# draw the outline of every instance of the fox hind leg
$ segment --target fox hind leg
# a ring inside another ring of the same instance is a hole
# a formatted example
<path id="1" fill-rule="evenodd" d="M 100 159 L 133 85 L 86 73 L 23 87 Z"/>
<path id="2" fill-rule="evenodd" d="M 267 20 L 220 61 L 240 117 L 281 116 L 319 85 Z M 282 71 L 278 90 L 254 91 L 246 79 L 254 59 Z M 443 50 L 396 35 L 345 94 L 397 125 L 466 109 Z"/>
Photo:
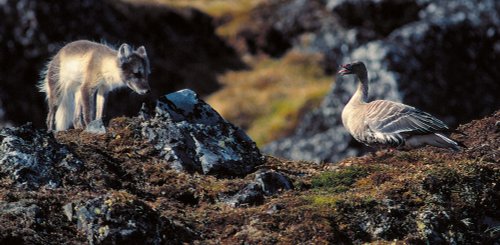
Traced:
<path id="1" fill-rule="evenodd" d="M 59 56 L 56 55 L 50 63 L 48 64 L 43 86 L 40 86 L 41 90 L 45 92 L 46 94 L 48 105 L 48 113 L 46 121 L 47 128 L 50 132 L 55 129 L 55 115 L 58 108 L 58 104 L 60 103 L 60 93 L 58 88 L 59 78 Z"/>
<path id="2" fill-rule="evenodd" d="M 80 90 L 78 90 L 75 95 L 75 109 L 73 117 L 73 125 L 75 129 L 78 129 L 83 128 L 82 111 L 82 91 Z"/>
<path id="3" fill-rule="evenodd" d="M 74 109 L 74 98 L 75 94 L 72 92 L 68 92 L 64 94 L 62 94 L 62 98 L 60 103 L 55 114 L 55 125 L 56 131 L 67 130 L 72 124 Z"/>

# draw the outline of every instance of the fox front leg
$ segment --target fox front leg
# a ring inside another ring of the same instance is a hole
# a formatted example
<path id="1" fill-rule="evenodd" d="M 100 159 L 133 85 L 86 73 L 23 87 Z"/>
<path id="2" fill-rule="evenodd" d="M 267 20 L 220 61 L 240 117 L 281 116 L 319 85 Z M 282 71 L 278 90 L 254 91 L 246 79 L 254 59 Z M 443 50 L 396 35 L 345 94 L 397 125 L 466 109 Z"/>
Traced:
<path id="1" fill-rule="evenodd" d="M 81 89 L 81 97 L 82 107 L 81 107 L 83 119 L 83 126 L 86 127 L 94 118 L 94 113 L 96 105 L 96 103 L 95 94 L 96 90 L 84 85 Z"/>
<path id="2" fill-rule="evenodd" d="M 96 115 L 95 119 L 98 120 L 102 119 L 102 118 L 104 111 L 105 103 L 107 96 L 107 91 L 103 88 L 102 88 L 97 91 L 96 100 Z"/>

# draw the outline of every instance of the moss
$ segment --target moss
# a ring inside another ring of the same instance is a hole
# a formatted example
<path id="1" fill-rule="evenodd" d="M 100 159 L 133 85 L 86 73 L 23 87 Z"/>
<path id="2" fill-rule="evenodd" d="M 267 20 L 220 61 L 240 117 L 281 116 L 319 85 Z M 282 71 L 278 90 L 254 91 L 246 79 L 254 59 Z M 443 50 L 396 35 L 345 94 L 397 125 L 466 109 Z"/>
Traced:
<path id="1" fill-rule="evenodd" d="M 365 177 L 369 175 L 371 171 L 369 168 L 360 166 L 351 166 L 336 171 L 330 172 L 323 172 L 318 176 L 312 179 L 312 184 L 313 188 L 318 188 L 327 189 L 333 192 L 338 193 L 344 192 L 348 190 L 358 179 Z"/>
<path id="2" fill-rule="evenodd" d="M 322 195 L 316 194 L 318 195 L 314 195 L 306 197 L 306 201 L 307 199 L 312 205 L 317 206 L 335 207 L 337 203 L 341 202 L 341 201 L 337 195 Z"/>

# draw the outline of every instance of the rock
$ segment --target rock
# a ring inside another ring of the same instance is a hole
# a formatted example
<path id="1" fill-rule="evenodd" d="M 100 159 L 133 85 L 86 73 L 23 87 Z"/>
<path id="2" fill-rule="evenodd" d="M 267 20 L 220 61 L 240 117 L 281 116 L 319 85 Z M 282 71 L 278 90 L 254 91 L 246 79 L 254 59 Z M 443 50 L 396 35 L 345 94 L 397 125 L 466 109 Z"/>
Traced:
<path id="1" fill-rule="evenodd" d="M 293 185 L 288 177 L 281 173 L 271 170 L 263 171 L 256 174 L 254 181 L 261 186 L 263 192 L 268 196 L 277 193 L 282 190 L 288 190 L 293 189 Z"/>
<path id="2" fill-rule="evenodd" d="M 219 114 L 203 101 L 191 90 L 186 89 L 165 96 L 157 101 L 155 117 L 142 123 L 142 135 L 147 139 L 149 143 L 154 144 L 159 153 L 174 169 L 220 176 L 243 176 L 253 171 L 255 167 L 263 163 L 263 157 L 253 141 L 247 136 L 245 132 L 223 119 Z"/>
<path id="3" fill-rule="evenodd" d="M 293 189 L 293 185 L 287 176 L 279 172 L 272 170 L 268 170 L 264 171 L 261 171 L 256 174 L 254 181 L 245 186 L 244 188 L 234 195 L 228 198 L 224 198 L 224 202 L 234 207 L 237 207 L 243 205 L 261 205 L 264 200 L 264 196 L 270 196 L 284 190 L 288 190 Z"/>
<path id="4" fill-rule="evenodd" d="M 0 101 L 0 128 L 7 127 L 7 126 L 11 126 L 9 121 L 7 120 L 5 115 L 6 113 L 4 108 L 3 107 L 1 99 Z"/>
<path id="5" fill-rule="evenodd" d="M 270 208 L 266 210 L 267 215 L 268 214 L 274 214 L 280 212 L 283 208 L 284 210 L 284 208 L 283 204 L 281 204 L 277 203 L 279 204 L 274 204 L 269 207 Z"/>
<path id="6" fill-rule="evenodd" d="M 90 122 L 87 126 L 85 130 L 85 132 L 87 132 L 95 134 L 104 134 L 106 133 L 106 129 L 105 129 L 103 121 L 100 119 L 96 120 L 94 120 Z"/>
<path id="7" fill-rule="evenodd" d="M 136 199 L 129 194 L 122 192 L 116 192 L 85 201 L 81 201 L 74 203 L 74 215 L 71 219 L 77 222 L 78 229 L 86 235 L 89 244 L 119 244 L 123 243 L 150 244 L 181 243 L 197 237 L 192 231 L 173 222 L 161 216 L 154 210 L 144 203 Z"/>
<path id="8" fill-rule="evenodd" d="M 72 221 L 73 219 L 74 213 L 74 209 L 73 211 L 74 206 L 73 203 L 67 203 L 69 204 L 65 204 L 62 208 L 63 208 L 64 215 L 67 217 L 68 221 Z"/>
<path id="9" fill-rule="evenodd" d="M 63 183 L 66 173 L 79 171 L 83 165 L 66 146 L 57 143 L 53 136 L 45 131 L 34 129 L 31 124 L 27 124 L 17 128 L 5 128 L 0 130 L 0 173 L 8 177 L 16 186 L 27 189 L 36 189 L 41 187 L 54 188 L 60 187 Z"/>
<path id="10" fill-rule="evenodd" d="M 225 199 L 224 202 L 234 207 L 238 207 L 244 205 L 261 205 L 264 201 L 264 193 L 261 186 L 259 184 L 255 183 L 250 183 L 237 193 L 229 198 Z"/>
<path id="11" fill-rule="evenodd" d="M 313 52 L 319 52 L 325 55 L 324 69 L 333 73 L 341 61 L 341 57 L 348 55 L 354 49 L 370 41 L 380 39 L 385 37 L 394 30 L 406 24 L 419 19 L 419 11 L 426 6 L 427 2 L 415 0 L 399 0 L 395 1 L 387 0 L 308 0 L 278 1 L 267 1 L 252 11 L 251 16 L 252 24 L 244 25 L 237 35 L 242 39 L 251 53 L 263 52 L 275 56 L 280 56 L 290 49 L 295 48 Z"/>
<path id="12" fill-rule="evenodd" d="M 34 200 L 19 200 L 21 201 L 9 202 L 0 201 L 0 230 L 2 231 L 0 234 L 0 244 L 28 244 L 30 239 L 29 237 L 39 236 L 35 230 L 40 227 L 46 222 L 43 215 L 44 211 L 40 206 L 36 204 Z"/>
<path id="13" fill-rule="evenodd" d="M 373 32 L 379 37 L 387 36 L 390 33 L 395 29 L 413 21 L 418 20 L 419 16 L 419 12 L 423 6 L 419 1 L 405 0 L 362 0 L 328 0 L 325 7 L 334 14 L 343 27 L 348 29 L 357 28 L 364 32 Z"/>
<path id="14" fill-rule="evenodd" d="M 15 220 L 19 224 L 21 224 L 26 227 L 33 227 L 43 222 L 42 217 L 42 209 L 36 204 L 31 201 L 25 200 L 14 202 L 0 202 L 0 220 L 6 219 Z"/>
<path id="15" fill-rule="evenodd" d="M 395 29 L 385 38 L 371 41 L 345 54 L 339 63 L 349 63 L 355 60 L 360 60 L 367 64 L 370 81 L 370 99 L 385 99 L 402 102 L 428 112 L 443 120 L 452 127 L 475 118 L 487 115 L 500 106 L 500 101 L 496 98 L 500 92 L 500 72 L 492 68 L 492 64 L 500 64 L 500 18 L 500 4 L 495 1 L 479 1 L 475 3 L 456 1 L 439 1 L 431 3 L 424 1 L 417 1 L 422 8 L 419 14 L 419 20 L 411 22 Z M 274 155 L 294 159 L 335 162 L 348 156 L 360 155 L 367 151 L 365 147 L 353 140 L 344 129 L 340 119 L 342 109 L 356 88 L 356 83 L 353 78 L 337 78 L 337 82 L 318 109 L 306 115 L 296 130 L 291 136 L 271 143 L 263 148 L 263 152 Z"/>
<path id="16" fill-rule="evenodd" d="M 220 72 L 245 67 L 234 51 L 223 42 L 215 33 L 215 29 L 211 17 L 193 8 L 177 10 L 158 4 L 138 4 L 127 1 L 97 0 L 83 0 L 72 2 L 68 1 L 57 3 L 45 0 L 6 0 L 0 2 L 1 33 L 0 40 L 1 66 L 6 68 L 0 70 L 0 103 L 5 111 L 4 120 L 11 121 L 15 126 L 30 120 L 38 127 L 44 125 L 46 107 L 43 96 L 34 85 L 40 79 L 39 74 L 46 62 L 63 46 L 72 41 L 83 39 L 106 42 L 116 47 L 125 42 L 137 47 L 141 45 L 145 46 L 150 57 L 152 72 L 150 79 L 152 90 L 152 98 L 156 98 L 168 92 L 188 87 L 203 95 L 215 91 L 219 86 L 216 76 Z M 124 115 L 135 115 L 143 102 L 150 98 L 136 95 L 127 89 L 111 93 L 107 105 L 106 118 Z"/>

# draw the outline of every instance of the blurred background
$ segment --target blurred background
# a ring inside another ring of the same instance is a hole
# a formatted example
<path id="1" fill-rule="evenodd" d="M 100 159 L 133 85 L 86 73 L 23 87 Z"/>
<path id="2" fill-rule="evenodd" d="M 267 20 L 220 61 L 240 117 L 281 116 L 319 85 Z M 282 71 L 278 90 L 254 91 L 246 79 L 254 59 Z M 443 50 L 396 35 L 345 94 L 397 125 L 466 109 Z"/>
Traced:
<path id="1" fill-rule="evenodd" d="M 135 116 L 143 102 L 149 102 L 166 93 L 185 88 L 193 89 L 227 119 L 246 130 L 265 153 L 297 160 L 336 161 L 347 156 L 363 154 L 367 150 L 353 140 L 341 125 L 340 112 L 356 87 L 354 77 L 343 77 L 335 81 L 336 66 L 359 59 L 367 64 L 371 81 L 371 98 L 383 98 L 407 103 L 437 116 L 453 127 L 489 114 L 500 108 L 500 1 L 490 0 L 257 0 L 92 0 L 66 1 L 36 0 L 0 0 L 0 126 L 19 125 L 30 122 L 41 128 L 45 128 L 46 105 L 43 94 L 35 89 L 44 65 L 62 46 L 74 40 L 87 39 L 117 46 L 126 42 L 136 47 L 145 45 L 152 65 L 150 81 L 154 92 L 150 98 L 142 97 L 127 89 L 112 93 L 108 106 L 107 119 L 122 115 Z"/>

